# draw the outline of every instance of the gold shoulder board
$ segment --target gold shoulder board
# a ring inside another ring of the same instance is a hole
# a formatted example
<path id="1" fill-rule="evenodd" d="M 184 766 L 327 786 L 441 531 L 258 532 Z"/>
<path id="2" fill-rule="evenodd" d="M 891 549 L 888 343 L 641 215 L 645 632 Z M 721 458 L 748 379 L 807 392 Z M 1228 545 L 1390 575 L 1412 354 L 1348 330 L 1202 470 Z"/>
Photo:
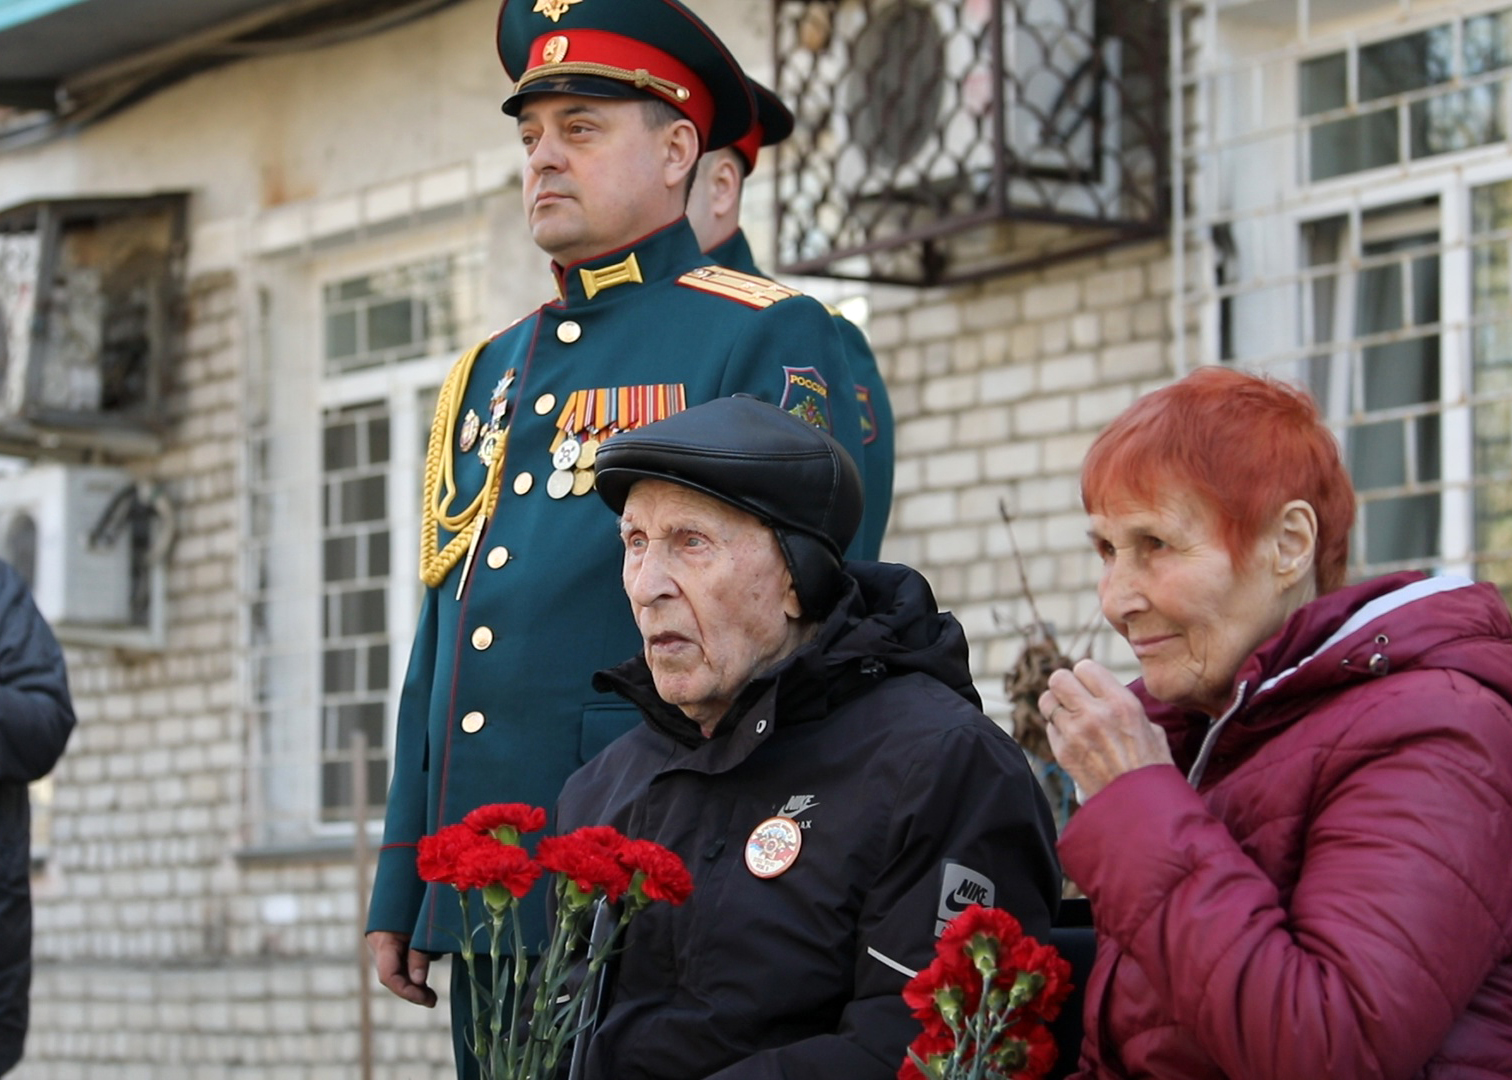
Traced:
<path id="1" fill-rule="evenodd" d="M 689 271 L 677 279 L 677 283 L 738 301 L 751 307 L 764 309 L 782 300 L 802 295 L 801 291 L 777 283 L 766 278 L 719 266 L 706 266 Z"/>

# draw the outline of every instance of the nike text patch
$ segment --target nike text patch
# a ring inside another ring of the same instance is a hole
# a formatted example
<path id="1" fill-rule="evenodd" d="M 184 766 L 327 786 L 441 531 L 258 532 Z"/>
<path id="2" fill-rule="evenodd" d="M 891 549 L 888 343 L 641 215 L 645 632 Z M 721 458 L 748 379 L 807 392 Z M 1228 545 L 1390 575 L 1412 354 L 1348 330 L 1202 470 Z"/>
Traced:
<path id="1" fill-rule="evenodd" d="M 942 879 L 935 930 L 936 938 L 942 934 L 948 922 L 974 904 L 986 907 L 993 906 L 995 895 L 994 883 L 985 876 L 961 864 L 948 861 L 942 865 Z"/>

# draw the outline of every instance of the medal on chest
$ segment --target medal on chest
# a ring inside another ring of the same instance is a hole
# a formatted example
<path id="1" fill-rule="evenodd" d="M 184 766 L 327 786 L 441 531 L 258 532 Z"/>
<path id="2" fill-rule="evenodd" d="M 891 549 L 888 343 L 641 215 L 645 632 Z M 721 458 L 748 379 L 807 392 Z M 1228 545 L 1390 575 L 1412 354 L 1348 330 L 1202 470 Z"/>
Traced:
<path id="1" fill-rule="evenodd" d="M 802 837 L 799 825 L 791 818 L 775 816 L 762 821 L 752 832 L 745 845 L 745 860 L 748 870 L 756 877 L 766 879 L 777 877 L 789 869 L 796 859 L 802 846 Z"/>
<path id="2" fill-rule="evenodd" d="M 491 393 L 488 409 L 490 418 L 487 424 L 482 424 L 478 415 L 470 410 L 464 421 L 461 437 L 463 444 L 461 448 L 465 454 L 476 444 L 479 458 L 485 467 L 489 467 L 500 452 L 503 435 L 508 426 L 509 391 L 516 377 L 516 370 L 512 368 L 505 372 Z"/>

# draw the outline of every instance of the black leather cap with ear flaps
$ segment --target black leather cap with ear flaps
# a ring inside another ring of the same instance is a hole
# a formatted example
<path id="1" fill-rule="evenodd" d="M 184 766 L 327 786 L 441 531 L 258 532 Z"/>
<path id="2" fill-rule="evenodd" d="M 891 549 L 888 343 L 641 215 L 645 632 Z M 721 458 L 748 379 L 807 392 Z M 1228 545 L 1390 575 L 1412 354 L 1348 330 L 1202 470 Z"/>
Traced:
<path id="1" fill-rule="evenodd" d="M 657 479 L 698 490 L 755 516 L 775 531 L 806 618 L 820 618 L 829 611 L 839 591 L 843 553 L 859 527 L 864 493 L 856 466 L 842 446 L 830 436 L 774 405 L 746 395 L 709 401 L 655 423 L 613 436 L 599 449 L 595 463 L 597 492 L 610 508 L 621 514 L 632 485 L 640 479 Z"/>

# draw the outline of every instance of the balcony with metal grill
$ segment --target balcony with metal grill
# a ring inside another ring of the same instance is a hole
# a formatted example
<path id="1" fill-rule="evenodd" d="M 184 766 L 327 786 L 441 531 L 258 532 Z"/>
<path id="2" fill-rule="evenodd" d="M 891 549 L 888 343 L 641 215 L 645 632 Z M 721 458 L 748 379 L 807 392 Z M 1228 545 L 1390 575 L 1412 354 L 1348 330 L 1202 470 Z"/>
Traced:
<path id="1" fill-rule="evenodd" d="M 777 152 L 777 253 L 783 272 L 915 285 L 963 282 L 1023 270 L 1164 232 L 1168 205 L 1167 84 L 1168 33 L 1164 5 L 1154 0 L 773 0 L 777 93 L 796 113 L 796 132 Z"/>

